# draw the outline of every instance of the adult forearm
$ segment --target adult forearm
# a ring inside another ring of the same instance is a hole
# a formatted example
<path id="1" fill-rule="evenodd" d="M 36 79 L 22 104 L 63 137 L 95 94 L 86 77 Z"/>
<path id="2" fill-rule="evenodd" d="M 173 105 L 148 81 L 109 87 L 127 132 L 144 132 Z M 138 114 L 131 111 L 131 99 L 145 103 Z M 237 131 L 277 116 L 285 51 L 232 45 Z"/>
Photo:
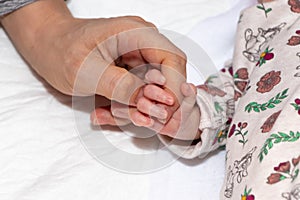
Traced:
<path id="1" fill-rule="evenodd" d="M 72 16 L 65 4 L 63 0 L 40 0 L 30 4 L 29 4 L 9 14 L 2 18 L 1 22 L 3 26 L 18 50 L 23 55 L 26 60 L 30 62 L 33 53 L 37 51 L 35 48 L 35 44 L 39 38 L 39 34 L 40 34 L 47 29 L 51 30 L 53 25 L 72 17 Z"/>
<path id="2" fill-rule="evenodd" d="M 37 0 L 0 0 L 0 16 L 3 16 L 16 10 L 24 6 L 36 1 Z"/>

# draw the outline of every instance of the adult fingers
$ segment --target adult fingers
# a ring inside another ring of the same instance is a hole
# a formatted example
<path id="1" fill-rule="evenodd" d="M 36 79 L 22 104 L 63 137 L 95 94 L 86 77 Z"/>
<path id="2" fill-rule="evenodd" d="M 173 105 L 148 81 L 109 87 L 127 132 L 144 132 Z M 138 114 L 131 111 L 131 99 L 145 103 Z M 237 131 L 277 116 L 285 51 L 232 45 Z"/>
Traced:
<path id="1" fill-rule="evenodd" d="M 133 74 L 129 72 L 125 69 L 115 66 L 110 65 L 104 72 L 101 77 L 99 81 L 96 89 L 97 93 L 98 94 L 102 95 L 112 100 L 114 100 L 127 105 L 135 105 L 136 103 L 135 101 L 139 93 L 140 89 L 144 84 L 142 80 Z"/>
<path id="2" fill-rule="evenodd" d="M 105 107 L 96 108 L 90 115 L 91 121 L 93 125 L 103 125 L 122 126 L 127 125 L 131 123 L 132 123 L 137 126 L 143 126 L 145 127 L 152 126 L 153 122 L 153 120 L 146 116 L 136 110 L 136 108 L 128 108 L 124 109 L 120 108 L 115 108 L 113 109 Z"/>
<path id="3" fill-rule="evenodd" d="M 101 116 L 105 115 L 106 116 L 102 119 L 97 119 L 102 123 L 100 124 L 105 124 L 116 125 L 120 124 L 122 125 L 125 119 L 129 122 L 131 122 L 137 126 L 143 126 L 147 127 L 152 125 L 153 121 L 150 117 L 139 112 L 136 107 L 132 107 L 127 105 L 116 102 L 112 102 L 108 110 L 107 107 L 103 108 L 97 108 L 96 111 L 98 112 L 99 116 Z M 118 122 L 118 120 L 121 120 L 121 123 L 113 123 L 113 119 L 114 120 Z"/>
<path id="4" fill-rule="evenodd" d="M 127 119 L 123 118 L 118 118 L 112 115 L 112 114 L 109 107 L 104 107 L 102 108 L 97 108 L 92 112 L 90 116 L 92 124 L 95 125 L 106 125 L 121 126 L 126 125 L 131 123 L 131 121 Z"/>
<path id="5" fill-rule="evenodd" d="M 155 28 L 153 27 L 142 27 L 131 30 L 122 32 L 117 35 L 118 49 L 119 55 L 124 55 L 129 52 L 135 51 L 139 53 L 145 62 L 158 67 L 162 66 L 166 66 L 174 70 L 185 78 L 186 74 L 185 66 L 186 64 L 186 55 L 170 41 Z"/>
<path id="6" fill-rule="evenodd" d="M 139 112 L 136 107 L 131 107 L 117 102 L 113 102 L 111 105 L 111 112 L 114 117 L 126 119 L 130 120 L 134 125 L 139 126 L 151 126 L 153 122 L 153 120 L 149 117 Z"/>

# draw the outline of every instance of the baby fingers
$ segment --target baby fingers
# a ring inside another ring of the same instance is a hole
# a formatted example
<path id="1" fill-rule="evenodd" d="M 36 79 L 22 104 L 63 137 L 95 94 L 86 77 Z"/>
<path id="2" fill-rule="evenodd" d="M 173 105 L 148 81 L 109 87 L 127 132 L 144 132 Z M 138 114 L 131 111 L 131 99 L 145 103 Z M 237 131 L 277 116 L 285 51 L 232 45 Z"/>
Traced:
<path id="1" fill-rule="evenodd" d="M 147 127 L 152 125 L 153 124 L 153 120 L 149 117 L 138 111 L 136 107 L 131 107 L 123 104 L 117 103 L 112 103 L 111 108 L 112 115 L 117 118 L 126 119 L 130 120 L 134 125 L 138 126 L 142 126 Z"/>
<path id="2" fill-rule="evenodd" d="M 104 108 L 97 108 L 92 112 L 90 116 L 92 124 L 95 125 L 112 125 L 117 126 L 115 125 L 122 126 L 131 123 L 131 121 L 125 118 L 119 118 L 112 115 L 110 108 L 106 107 L 102 107 Z"/>
<path id="3" fill-rule="evenodd" d="M 144 88 L 144 96 L 151 100 L 168 105 L 170 105 L 170 106 L 174 104 L 174 100 L 175 101 L 173 96 L 163 89 L 155 85 L 146 85 Z"/>
<path id="4" fill-rule="evenodd" d="M 166 80 L 166 79 L 161 72 L 162 71 L 160 71 L 156 69 L 152 69 L 148 71 L 145 75 L 145 82 L 154 84 L 163 85 L 165 84 Z"/>
<path id="5" fill-rule="evenodd" d="M 144 97 L 143 97 L 139 99 L 137 105 L 137 109 L 141 112 L 151 116 L 155 117 L 159 119 L 166 119 L 168 115 L 168 113 L 165 109 L 164 106 L 156 104 L 148 99 Z"/>

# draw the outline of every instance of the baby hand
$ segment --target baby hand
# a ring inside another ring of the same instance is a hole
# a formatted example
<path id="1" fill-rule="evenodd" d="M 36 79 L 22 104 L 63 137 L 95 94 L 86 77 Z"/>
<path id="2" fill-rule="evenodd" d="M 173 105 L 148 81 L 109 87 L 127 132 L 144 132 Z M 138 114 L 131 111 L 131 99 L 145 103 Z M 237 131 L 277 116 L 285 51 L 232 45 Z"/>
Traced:
<path id="1" fill-rule="evenodd" d="M 199 139 L 201 134 L 200 130 L 198 129 L 200 122 L 200 112 L 199 108 L 196 104 L 196 87 L 192 84 L 183 83 L 181 87 L 181 91 L 184 96 L 182 103 L 178 109 L 172 116 L 170 120 L 165 124 L 158 121 L 154 121 L 154 124 L 149 128 L 159 133 L 159 134 L 168 136 L 176 139 L 185 140 L 190 140 Z"/>
<path id="2" fill-rule="evenodd" d="M 167 121 L 175 110 L 173 105 L 176 105 L 174 95 L 171 94 L 164 89 L 163 86 L 165 84 L 166 80 L 160 71 L 155 69 L 150 69 L 145 75 L 145 81 L 149 85 L 144 86 L 140 91 L 135 100 L 136 106 L 137 107 L 125 105 L 117 102 L 111 102 L 111 107 L 106 107 L 96 108 L 94 112 L 91 115 L 91 120 L 94 125 L 116 125 L 120 126 L 129 124 L 131 122 L 138 126 L 142 126 L 146 127 L 151 126 L 155 123 L 153 118 L 163 121 Z"/>
<path id="3" fill-rule="evenodd" d="M 168 121 L 179 106 L 178 101 L 175 96 L 173 92 L 164 86 L 166 80 L 161 71 L 154 69 L 150 69 L 145 75 L 145 82 L 149 84 L 145 86 L 143 90 L 143 96 L 138 99 L 137 104 L 137 109 L 141 112 L 151 117 L 157 118 L 160 122 L 165 123 Z"/>

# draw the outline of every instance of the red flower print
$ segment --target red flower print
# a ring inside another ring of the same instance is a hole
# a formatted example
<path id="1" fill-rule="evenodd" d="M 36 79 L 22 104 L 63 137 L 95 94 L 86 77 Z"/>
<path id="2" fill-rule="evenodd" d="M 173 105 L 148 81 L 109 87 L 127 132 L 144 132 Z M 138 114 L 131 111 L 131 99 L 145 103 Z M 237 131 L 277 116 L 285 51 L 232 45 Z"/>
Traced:
<path id="1" fill-rule="evenodd" d="M 292 36 L 288 41 L 288 43 L 287 44 L 291 46 L 295 46 L 300 44 L 300 36 Z"/>
<path id="2" fill-rule="evenodd" d="M 242 80 L 248 79 L 248 72 L 246 68 L 242 68 L 238 69 L 234 76 L 234 78 L 235 78 L 244 79 Z"/>
<path id="3" fill-rule="evenodd" d="M 274 167 L 274 171 L 275 169 L 276 173 L 271 173 L 271 175 L 267 178 L 267 182 L 268 184 L 272 184 L 276 183 L 280 181 L 286 180 L 290 179 L 292 183 L 298 176 L 299 174 L 299 169 L 295 169 L 297 168 L 296 166 L 299 162 L 300 156 L 297 158 L 292 159 L 293 166 L 292 167 L 290 161 L 283 162 L 278 165 L 279 166 Z"/>
<path id="4" fill-rule="evenodd" d="M 205 91 L 213 96 L 217 96 L 215 95 L 222 97 L 224 97 L 226 94 L 227 93 L 222 90 L 216 87 L 204 84 L 205 85 L 200 85 L 196 87 Z"/>
<path id="5" fill-rule="evenodd" d="M 288 161 L 286 162 L 281 163 L 276 167 L 274 167 L 274 170 L 278 172 L 289 172 L 290 170 L 290 162 Z"/>
<path id="6" fill-rule="evenodd" d="M 247 136 L 248 132 L 247 130 L 242 130 L 245 129 L 247 127 L 248 123 L 246 122 L 240 122 L 237 124 L 238 128 L 234 130 L 235 131 L 231 134 L 235 133 L 235 137 L 236 136 L 242 137 L 241 138 L 238 142 L 242 144 L 243 146 L 243 148 L 248 141 L 248 139 L 246 139 L 246 134 Z"/>
<path id="7" fill-rule="evenodd" d="M 282 180 L 281 179 L 282 175 L 279 173 L 273 173 L 266 179 L 268 180 L 267 183 L 269 184 L 273 184 L 278 182 Z"/>
<path id="8" fill-rule="evenodd" d="M 281 110 L 277 112 L 272 114 L 272 115 L 267 118 L 267 119 L 261 127 L 262 131 L 262 133 L 266 133 L 270 131 L 272 128 L 277 119 L 281 112 Z"/>
<path id="9" fill-rule="evenodd" d="M 241 195 L 241 200 L 255 200 L 255 196 L 252 194 L 251 193 L 252 189 L 247 190 L 247 186 L 244 191 L 244 194 Z"/>
<path id="10" fill-rule="evenodd" d="M 231 76 L 233 76 L 233 68 L 231 64 L 230 66 L 228 66 L 224 68 L 221 69 L 221 72 L 225 73 L 227 69 L 228 71 Z"/>
<path id="11" fill-rule="evenodd" d="M 274 54 L 272 53 L 267 53 L 264 55 L 264 59 L 267 60 L 272 60 L 270 59 L 274 58 Z"/>
<path id="12" fill-rule="evenodd" d="M 280 76 L 281 72 L 279 71 L 275 72 L 273 69 L 273 71 L 266 73 L 260 80 L 256 85 L 258 86 L 257 91 L 257 92 L 264 93 L 271 91 L 274 87 L 275 86 L 281 81 L 281 77 Z"/>
<path id="13" fill-rule="evenodd" d="M 266 63 L 266 61 L 270 60 L 274 58 L 274 53 L 272 53 L 273 48 L 271 49 L 270 50 L 268 46 L 265 51 L 262 53 L 261 52 L 260 58 L 256 65 L 256 66 L 260 66 L 259 67 Z"/>
<path id="14" fill-rule="evenodd" d="M 247 81 L 236 81 L 234 82 L 237 88 L 242 92 L 244 92 L 244 90 L 245 90 L 248 83 Z"/>
<path id="15" fill-rule="evenodd" d="M 293 158 L 292 160 L 292 164 L 295 166 L 299 164 L 300 160 L 300 156 L 299 154 L 298 158 Z"/>
<path id="16" fill-rule="evenodd" d="M 247 127 L 248 123 L 246 122 L 241 123 L 243 122 L 239 122 L 238 125 L 238 127 L 243 129 Z"/>
<path id="17" fill-rule="evenodd" d="M 300 1 L 298 0 L 289 0 L 288 3 L 291 7 L 291 9 L 290 7 L 291 11 L 296 13 L 300 13 Z"/>
<path id="18" fill-rule="evenodd" d="M 298 113 L 300 116 L 300 99 L 298 98 L 293 101 L 296 103 L 291 103 L 291 104 L 295 109 Z"/>
<path id="19" fill-rule="evenodd" d="M 228 137 L 229 138 L 234 134 L 236 127 L 236 126 L 237 125 L 233 124 L 229 132 Z"/>
<path id="20" fill-rule="evenodd" d="M 246 200 L 255 200 L 255 196 L 253 195 L 248 195 L 246 198 Z"/>
<path id="21" fill-rule="evenodd" d="M 232 77 L 233 75 L 233 67 L 232 66 L 228 68 L 228 70 Z"/>
<path id="22" fill-rule="evenodd" d="M 234 93 L 234 100 L 236 101 L 242 96 L 241 93 L 235 90 Z"/>

